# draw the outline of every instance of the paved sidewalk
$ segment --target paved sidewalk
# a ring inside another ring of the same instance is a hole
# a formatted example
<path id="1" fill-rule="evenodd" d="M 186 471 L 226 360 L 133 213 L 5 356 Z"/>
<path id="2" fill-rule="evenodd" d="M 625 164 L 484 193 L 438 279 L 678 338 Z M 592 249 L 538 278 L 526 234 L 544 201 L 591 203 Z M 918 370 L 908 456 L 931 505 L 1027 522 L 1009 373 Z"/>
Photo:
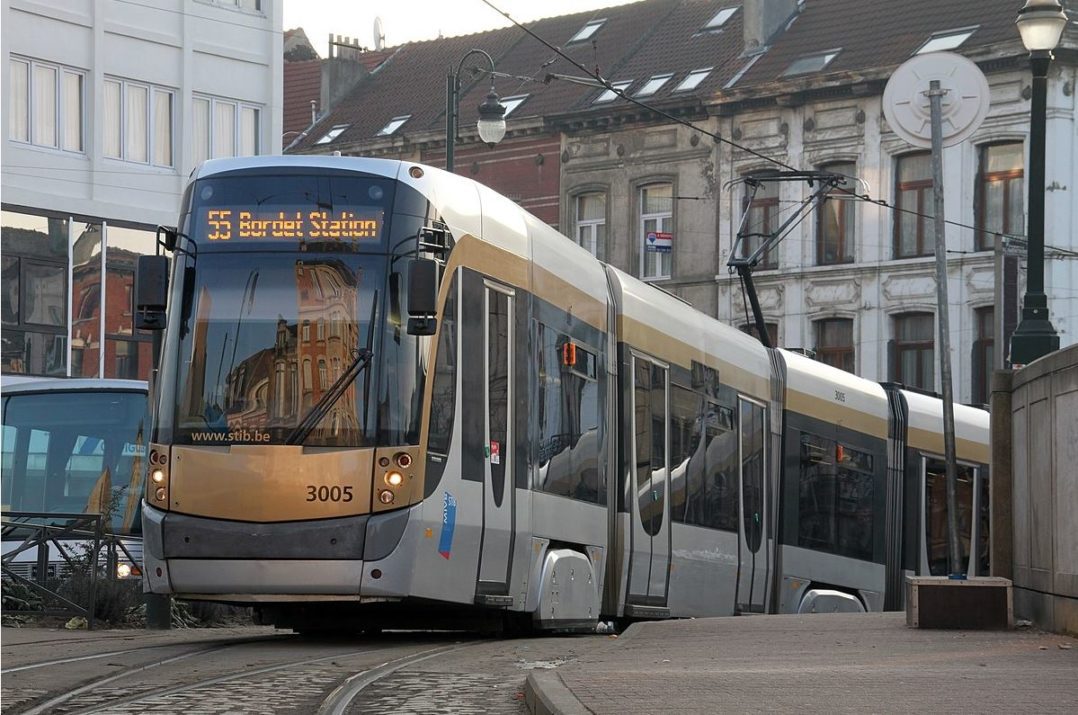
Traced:
<path id="1" fill-rule="evenodd" d="M 1021 629 L 1012 631 L 957 631 L 908 629 L 904 613 L 787 615 L 717 618 L 636 624 L 597 652 L 552 670 L 532 672 L 526 684 L 526 700 L 530 713 L 595 714 L 791 712 L 908 712 L 941 713 L 999 712 L 1078 713 L 1078 641 L 1066 636 Z"/>

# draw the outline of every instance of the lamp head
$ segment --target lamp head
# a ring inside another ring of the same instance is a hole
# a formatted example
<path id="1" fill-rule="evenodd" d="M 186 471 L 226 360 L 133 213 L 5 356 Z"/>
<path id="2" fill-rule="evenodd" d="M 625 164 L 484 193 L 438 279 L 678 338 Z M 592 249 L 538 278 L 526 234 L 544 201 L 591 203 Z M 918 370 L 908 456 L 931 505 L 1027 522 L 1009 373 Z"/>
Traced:
<path id="1" fill-rule="evenodd" d="M 1019 12 L 1016 23 L 1024 45 L 1029 52 L 1050 51 L 1055 48 L 1068 21 L 1068 17 L 1059 0 L 1027 0 L 1024 6 Z"/>
<path id="2" fill-rule="evenodd" d="M 505 106 L 500 103 L 499 98 L 492 88 L 484 101 L 478 108 L 479 119 L 477 123 L 477 128 L 480 139 L 492 147 L 503 139 L 506 132 L 506 123 L 504 117 L 506 110 Z"/>

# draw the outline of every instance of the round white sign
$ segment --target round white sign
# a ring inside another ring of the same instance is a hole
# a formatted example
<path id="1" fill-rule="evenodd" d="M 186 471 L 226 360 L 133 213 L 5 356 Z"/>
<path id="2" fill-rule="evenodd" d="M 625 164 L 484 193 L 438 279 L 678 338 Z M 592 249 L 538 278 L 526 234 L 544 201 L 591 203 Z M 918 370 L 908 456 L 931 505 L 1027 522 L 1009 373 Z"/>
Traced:
<path id="1" fill-rule="evenodd" d="M 965 141 L 980 125 L 989 110 L 990 92 L 986 77 L 973 62 L 960 55 L 947 52 L 935 52 L 913 57 L 898 68 L 887 83 L 883 97 L 884 114 L 892 130 L 910 144 L 924 148 L 931 148 L 931 118 L 928 92 L 931 80 L 939 80 L 940 88 L 946 92 L 941 98 L 942 140 L 945 147 Z"/>

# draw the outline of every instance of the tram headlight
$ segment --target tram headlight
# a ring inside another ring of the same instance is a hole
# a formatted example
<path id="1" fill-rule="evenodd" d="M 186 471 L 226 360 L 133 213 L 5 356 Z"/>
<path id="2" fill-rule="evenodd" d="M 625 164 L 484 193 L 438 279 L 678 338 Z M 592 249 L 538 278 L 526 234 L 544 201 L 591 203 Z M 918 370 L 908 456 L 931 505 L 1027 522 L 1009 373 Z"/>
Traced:
<path id="1" fill-rule="evenodd" d="M 117 578 L 122 579 L 128 578 L 132 573 L 132 569 L 130 565 L 125 563 L 119 563 L 116 568 L 116 574 Z"/>
<path id="2" fill-rule="evenodd" d="M 395 498 L 394 494 L 391 490 L 385 489 L 380 492 L 379 497 L 380 502 L 387 505 L 393 503 Z"/>
<path id="3" fill-rule="evenodd" d="M 412 464 L 413 460 L 411 455 L 405 452 L 400 452 L 395 455 L 396 465 L 402 469 L 408 469 Z"/>
<path id="4" fill-rule="evenodd" d="M 403 475 L 397 471 L 389 471 L 384 476 L 384 480 L 387 485 L 391 487 L 398 487 L 403 483 L 404 479 Z"/>
<path id="5" fill-rule="evenodd" d="M 157 501 L 162 502 L 166 501 L 166 491 L 164 487 L 158 487 L 155 491 L 155 497 Z"/>
<path id="6" fill-rule="evenodd" d="M 165 472 L 161 469 L 154 469 L 151 473 L 151 480 L 156 484 L 162 484 L 165 479 Z"/>

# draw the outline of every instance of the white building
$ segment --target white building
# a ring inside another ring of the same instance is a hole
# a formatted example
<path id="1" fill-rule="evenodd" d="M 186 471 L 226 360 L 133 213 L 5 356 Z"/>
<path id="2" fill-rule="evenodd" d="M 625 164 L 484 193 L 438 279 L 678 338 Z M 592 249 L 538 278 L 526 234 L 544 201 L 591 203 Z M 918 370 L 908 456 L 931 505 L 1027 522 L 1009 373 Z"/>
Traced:
<path id="1" fill-rule="evenodd" d="M 154 227 L 176 223 L 182 189 L 192 168 L 208 157 L 281 153 L 282 0 L 3 0 L 3 81 L 2 242 L 3 372 L 109 377 L 146 377 L 149 365 L 148 337 L 133 334 L 130 301 L 134 255 L 155 252 Z"/>

